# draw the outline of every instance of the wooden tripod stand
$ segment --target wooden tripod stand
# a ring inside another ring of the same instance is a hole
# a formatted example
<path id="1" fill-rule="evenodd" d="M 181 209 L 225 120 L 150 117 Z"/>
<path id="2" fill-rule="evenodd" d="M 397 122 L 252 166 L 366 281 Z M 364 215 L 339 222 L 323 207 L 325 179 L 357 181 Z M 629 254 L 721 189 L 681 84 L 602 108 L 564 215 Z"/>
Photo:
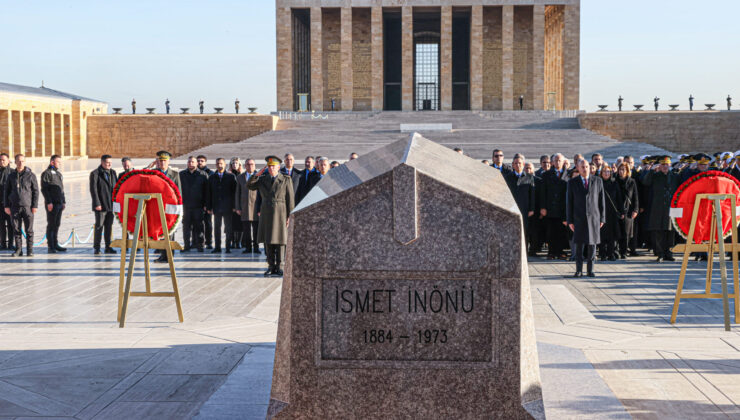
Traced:
<path id="1" fill-rule="evenodd" d="M 670 322 L 675 323 L 678 311 L 680 299 L 718 298 L 723 299 L 723 303 L 725 330 L 730 332 L 729 297 L 734 300 L 734 315 L 736 323 L 740 315 L 740 292 L 738 276 L 738 254 L 740 250 L 738 244 L 736 216 L 737 212 L 736 196 L 732 194 L 697 194 L 693 210 L 687 243 L 675 246 L 672 250 L 676 252 L 683 252 L 684 254 Z M 708 257 L 705 291 L 704 293 L 682 293 L 689 257 L 692 252 L 706 252 Z M 701 200 L 711 200 L 713 205 L 710 239 L 708 243 L 694 243 L 694 234 Z M 723 226 L 721 204 L 726 200 L 731 200 L 731 243 L 725 245 L 723 235 Z M 714 253 L 718 252 L 721 277 L 722 293 L 711 293 Z M 725 259 L 725 252 L 731 252 L 732 256 L 733 282 L 733 294 L 728 293 L 727 277 Z"/>
<path id="2" fill-rule="evenodd" d="M 119 285 L 118 312 L 117 320 L 120 328 L 124 327 L 129 296 L 146 297 L 174 297 L 180 323 L 184 321 L 179 293 L 172 251 L 183 249 L 178 242 L 169 240 L 169 230 L 167 226 L 164 208 L 161 194 L 157 193 L 150 194 L 125 194 L 123 208 L 124 222 L 123 226 L 124 238 L 113 242 L 112 247 L 121 247 L 121 255 Z M 164 250 L 168 258 L 170 274 L 173 288 L 173 292 L 152 292 L 149 259 L 149 248 Z M 164 239 L 160 240 L 151 240 L 148 236 L 148 219 L 146 211 L 147 203 L 155 199 L 163 229 Z M 136 256 L 138 248 L 143 250 L 145 274 L 145 292 L 135 292 L 131 291 Z M 133 238 L 129 238 L 127 227 L 128 206 L 130 199 L 138 200 L 138 204 Z M 124 288 L 124 277 L 126 273 L 126 256 L 130 248 L 129 266 Z M 143 239 L 139 239 L 143 230 Z"/>

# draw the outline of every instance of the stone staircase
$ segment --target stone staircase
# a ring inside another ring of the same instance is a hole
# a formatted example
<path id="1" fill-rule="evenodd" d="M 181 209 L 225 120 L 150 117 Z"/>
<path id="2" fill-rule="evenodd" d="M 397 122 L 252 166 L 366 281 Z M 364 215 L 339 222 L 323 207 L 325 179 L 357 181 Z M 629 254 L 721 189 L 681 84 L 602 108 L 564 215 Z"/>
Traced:
<path id="1" fill-rule="evenodd" d="M 237 143 L 212 145 L 193 151 L 190 155 L 204 154 L 211 159 L 218 157 L 254 157 L 260 164 L 263 157 L 270 154 L 282 155 L 288 152 L 292 152 L 300 163 L 306 155 L 316 156 L 321 155 L 342 162 L 346 160 L 351 152 L 363 154 L 408 135 L 400 132 L 400 124 L 408 123 L 419 124 L 451 123 L 453 130 L 448 132 L 436 131 L 420 132 L 426 137 L 451 148 L 461 147 L 467 155 L 476 159 L 490 159 L 494 148 L 502 149 L 509 160 L 515 153 L 522 153 L 530 160 L 538 160 L 540 155 L 560 152 L 570 158 L 577 152 L 590 157 L 592 153 L 601 152 L 608 161 L 627 154 L 635 155 L 667 153 L 671 152 L 647 144 L 620 142 L 580 128 L 574 112 L 526 111 L 497 111 L 485 112 L 451 111 L 444 112 L 325 113 L 326 119 L 312 118 L 310 114 L 290 114 L 291 119 L 281 119 L 276 130 Z"/>

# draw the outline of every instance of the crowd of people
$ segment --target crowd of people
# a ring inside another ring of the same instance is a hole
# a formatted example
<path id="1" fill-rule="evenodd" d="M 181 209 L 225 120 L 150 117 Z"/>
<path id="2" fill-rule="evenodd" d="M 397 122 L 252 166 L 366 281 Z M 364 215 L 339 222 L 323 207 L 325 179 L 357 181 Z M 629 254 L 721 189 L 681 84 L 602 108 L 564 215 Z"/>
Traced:
<path id="1" fill-rule="evenodd" d="M 585 261 L 588 276 L 594 276 L 593 263 L 596 258 L 613 261 L 639 255 L 638 250 L 652 251 L 658 262 L 674 260 L 670 249 L 678 238 L 669 215 L 671 198 L 680 184 L 698 173 L 712 169 L 726 172 L 740 180 L 740 153 L 681 155 L 673 163 L 670 156 L 642 156 L 637 163 L 633 156 L 618 157 L 614 162 L 606 162 L 601 154 L 595 152 L 589 160 L 578 154 L 570 161 L 560 153 L 540 156 L 538 169 L 521 154 L 514 155 L 511 165 L 505 163 L 504 152 L 493 150 L 492 159 L 482 161 L 501 172 L 522 214 L 528 255 L 532 258 L 545 252 L 549 260 L 572 260 L 576 262 L 576 276 L 582 276 Z M 183 200 L 182 238 L 185 252 L 210 250 L 214 253 L 229 253 L 238 248 L 244 253 L 261 254 L 260 244 L 264 245 L 269 267 L 265 276 L 280 276 L 287 236 L 287 225 L 290 212 L 328 172 L 340 163 L 321 156 L 305 158 L 303 170 L 295 168 L 295 157 L 289 153 L 282 157 L 267 156 L 265 167 L 258 171 L 255 159 L 217 158 L 214 169 L 208 168 L 206 156 L 189 156 L 185 170 L 177 171 L 169 166 L 171 155 L 162 150 L 147 168 L 159 170 L 180 189 Z M 14 250 L 13 256 L 23 256 L 21 228 L 26 234 L 26 255 L 33 255 L 33 219 L 42 195 L 47 218 L 46 241 L 49 254 L 67 251 L 58 242 L 58 232 L 66 202 L 62 174 L 62 159 L 57 154 L 51 157 L 49 166 L 41 175 L 40 189 L 35 174 L 26 166 L 23 154 L 16 155 L 14 170 L 7 154 L 0 154 L 0 197 L 4 211 L 0 216 L 0 250 Z M 89 189 L 95 222 L 93 245 L 94 254 L 116 254 L 111 246 L 114 211 L 112 193 L 119 177 L 134 169 L 130 158 L 121 159 L 123 171 L 119 173 L 112 169 L 113 157 L 103 154 L 97 168 L 89 174 Z M 167 261 L 166 255 L 161 252 L 157 261 Z M 356 159 L 359 155 L 352 153 L 348 160 Z"/>

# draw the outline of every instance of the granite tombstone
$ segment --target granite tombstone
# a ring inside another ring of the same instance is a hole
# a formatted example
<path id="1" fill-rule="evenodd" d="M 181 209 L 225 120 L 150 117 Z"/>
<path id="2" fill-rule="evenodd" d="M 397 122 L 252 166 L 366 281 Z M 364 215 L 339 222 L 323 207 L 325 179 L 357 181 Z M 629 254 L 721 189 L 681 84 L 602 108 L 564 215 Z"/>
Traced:
<path id="1" fill-rule="evenodd" d="M 410 418 L 544 418 L 537 353 L 521 215 L 500 172 L 413 133 L 408 139 L 398 141 L 331 170 L 309 193 L 291 215 L 285 274 L 283 283 L 275 363 L 268 418 L 367 419 Z"/>

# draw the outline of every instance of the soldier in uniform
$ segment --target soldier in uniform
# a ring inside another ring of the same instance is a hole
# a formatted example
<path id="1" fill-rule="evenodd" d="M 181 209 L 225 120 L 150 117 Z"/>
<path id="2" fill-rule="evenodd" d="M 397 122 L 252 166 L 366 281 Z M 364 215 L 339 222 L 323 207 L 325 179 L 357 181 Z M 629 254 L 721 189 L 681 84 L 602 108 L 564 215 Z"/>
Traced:
<path id="1" fill-rule="evenodd" d="M 90 191 L 93 211 L 95 212 L 94 249 L 94 255 L 100 254 L 101 238 L 104 232 L 105 242 L 105 248 L 104 252 L 107 254 L 116 254 L 116 251 L 111 248 L 112 234 L 112 228 L 114 217 L 112 202 L 112 195 L 113 189 L 117 182 L 117 176 L 114 170 L 111 169 L 112 163 L 112 157 L 106 154 L 101 156 L 101 163 L 99 167 L 91 172 L 89 179 L 90 183 Z"/>
<path id="2" fill-rule="evenodd" d="M 693 159 L 696 165 L 693 167 L 687 168 L 680 172 L 679 185 L 694 176 L 702 172 L 709 170 L 709 165 L 711 162 L 711 157 L 704 153 L 700 153 L 693 156 Z"/>
<path id="3" fill-rule="evenodd" d="M 183 236 L 184 248 L 182 252 L 186 252 L 193 248 L 197 248 L 198 252 L 203 252 L 203 216 L 206 209 L 206 203 L 208 178 L 204 172 L 198 169 L 196 157 L 190 156 L 187 163 L 187 169 L 180 171 L 180 182 L 182 187 L 181 192 L 183 200 Z"/>
<path id="4" fill-rule="evenodd" d="M 256 175 L 250 178 L 247 184 L 248 189 L 259 191 L 261 198 L 261 202 L 258 235 L 259 242 L 264 243 L 269 267 L 264 276 L 282 276 L 283 272 L 281 266 L 284 251 L 287 240 L 287 230 L 288 218 L 294 207 L 294 199 L 292 182 L 291 178 L 279 172 L 281 160 L 275 156 L 266 157 L 267 166 L 259 171 Z"/>
<path id="5" fill-rule="evenodd" d="M 0 250 L 4 250 L 13 249 L 13 233 L 11 217 L 3 211 L 0 211 Z M 10 164 L 9 155 L 3 152 L 0 156 L 0 208 L 4 208 L 4 190 L 7 179 L 12 170 Z"/>
<path id="6" fill-rule="evenodd" d="M 675 261 L 670 249 L 674 241 L 673 225 L 669 214 L 670 212 L 671 200 L 679 184 L 679 175 L 671 171 L 671 160 L 669 156 L 660 156 L 657 160 L 658 165 L 647 171 L 643 178 L 643 183 L 647 188 L 652 199 L 648 221 L 648 229 L 652 234 L 658 262 L 664 261 Z"/>
<path id="7" fill-rule="evenodd" d="M 60 171 L 62 160 L 59 155 L 53 155 L 50 159 L 50 166 L 41 174 L 41 192 L 44 198 L 46 210 L 47 222 L 47 227 L 46 232 L 48 253 L 65 252 L 66 248 L 60 246 L 58 242 L 58 233 L 61 221 L 62 212 L 66 206 L 66 202 L 63 183 L 63 177 Z"/>
<path id="8" fill-rule="evenodd" d="M 242 253 L 255 253 L 259 254 L 258 229 L 259 213 L 258 202 L 259 192 L 255 190 L 248 190 L 247 185 L 248 181 L 257 174 L 256 169 L 256 164 L 254 160 L 250 158 L 245 161 L 245 171 L 237 177 L 237 185 L 235 201 L 236 212 L 240 217 L 243 228 L 243 241 L 244 249 Z M 293 174 L 297 174 L 297 171 L 293 170 Z"/>
<path id="9" fill-rule="evenodd" d="M 16 170 L 10 173 L 6 182 L 4 193 L 4 212 L 12 217 L 16 248 L 15 257 L 22 256 L 22 233 L 21 229 L 25 227 L 27 250 L 27 256 L 33 256 L 33 227 L 34 215 L 37 211 L 39 190 L 36 176 L 29 168 L 25 166 L 25 156 L 19 153 L 15 158 Z"/>
<path id="10" fill-rule="evenodd" d="M 160 171 L 176 185 L 177 189 L 181 192 L 182 188 L 180 180 L 179 172 L 174 169 L 169 167 L 169 163 L 172 155 L 166 151 L 158 151 L 156 161 L 155 159 L 156 170 Z M 164 250 L 158 250 L 159 258 L 154 262 L 168 262 L 167 255 Z M 174 233 L 171 233 L 169 240 L 174 240 L 175 236 Z"/>
<path id="11" fill-rule="evenodd" d="M 728 166 L 727 173 L 728 173 L 734 177 L 740 182 L 740 151 L 736 151 L 734 155 L 734 160 L 735 158 L 734 164 L 732 164 L 729 168 Z"/>

